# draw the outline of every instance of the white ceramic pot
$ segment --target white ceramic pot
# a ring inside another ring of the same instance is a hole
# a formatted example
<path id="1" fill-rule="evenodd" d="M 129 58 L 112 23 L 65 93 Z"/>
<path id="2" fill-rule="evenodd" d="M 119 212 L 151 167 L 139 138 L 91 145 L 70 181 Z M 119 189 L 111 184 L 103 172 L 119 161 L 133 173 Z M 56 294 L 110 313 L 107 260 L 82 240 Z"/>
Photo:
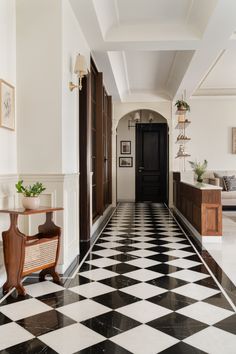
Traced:
<path id="1" fill-rule="evenodd" d="M 40 201 L 39 197 L 23 197 L 22 202 L 23 207 L 26 209 L 38 209 L 40 205 Z"/>

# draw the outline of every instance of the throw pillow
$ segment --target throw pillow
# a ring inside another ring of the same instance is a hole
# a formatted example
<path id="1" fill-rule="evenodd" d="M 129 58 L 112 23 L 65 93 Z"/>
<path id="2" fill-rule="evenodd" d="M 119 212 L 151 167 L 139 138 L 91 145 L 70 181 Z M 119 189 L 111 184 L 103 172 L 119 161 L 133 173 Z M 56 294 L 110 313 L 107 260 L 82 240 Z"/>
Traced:
<path id="1" fill-rule="evenodd" d="M 223 181 L 225 186 L 225 190 L 228 191 L 236 191 L 236 180 L 235 176 L 223 176 Z"/>
<path id="2" fill-rule="evenodd" d="M 225 187 L 223 180 L 223 178 L 224 174 L 219 172 L 214 172 L 214 176 L 215 178 L 219 178 L 220 183 L 220 187 L 224 188 L 222 189 L 225 190 L 226 190 Z"/>

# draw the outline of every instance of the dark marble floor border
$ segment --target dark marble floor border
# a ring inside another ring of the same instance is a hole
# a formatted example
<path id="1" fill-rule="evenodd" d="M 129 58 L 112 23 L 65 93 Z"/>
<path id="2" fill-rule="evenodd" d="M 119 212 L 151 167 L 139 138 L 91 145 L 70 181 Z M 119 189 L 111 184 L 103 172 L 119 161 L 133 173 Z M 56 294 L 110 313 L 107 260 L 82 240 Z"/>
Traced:
<path id="1" fill-rule="evenodd" d="M 192 231 L 188 227 L 184 222 L 179 215 L 175 213 L 174 209 L 171 209 L 171 211 L 177 221 L 191 241 L 213 274 L 233 303 L 236 307 L 236 287 L 230 279 L 222 269 L 211 255 L 196 237 Z"/>

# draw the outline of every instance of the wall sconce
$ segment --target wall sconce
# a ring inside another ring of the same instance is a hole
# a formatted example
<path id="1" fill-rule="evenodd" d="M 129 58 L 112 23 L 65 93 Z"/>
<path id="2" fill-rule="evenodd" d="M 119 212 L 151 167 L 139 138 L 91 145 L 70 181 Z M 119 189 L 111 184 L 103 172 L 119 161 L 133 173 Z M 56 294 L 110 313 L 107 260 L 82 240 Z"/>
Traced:
<path id="1" fill-rule="evenodd" d="M 85 58 L 83 55 L 79 54 L 78 54 L 76 58 L 74 69 L 74 73 L 78 76 L 79 81 L 79 85 L 74 84 L 73 82 L 69 82 L 69 87 L 70 91 L 73 91 L 75 87 L 76 89 L 78 86 L 79 90 L 82 90 L 82 79 L 86 74 L 87 76 L 88 71 Z"/>
<path id="2" fill-rule="evenodd" d="M 133 117 L 132 118 L 128 120 L 128 129 L 135 127 L 136 127 L 136 123 L 142 122 L 141 121 L 141 113 L 140 115 L 141 111 L 136 111 L 138 112 L 135 112 Z"/>

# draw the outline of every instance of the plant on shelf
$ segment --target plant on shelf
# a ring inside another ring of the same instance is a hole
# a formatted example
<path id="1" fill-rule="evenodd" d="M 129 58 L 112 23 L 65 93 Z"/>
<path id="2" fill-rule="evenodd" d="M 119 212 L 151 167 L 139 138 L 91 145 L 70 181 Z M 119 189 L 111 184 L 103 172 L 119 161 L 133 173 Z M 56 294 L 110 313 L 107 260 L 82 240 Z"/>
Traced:
<path id="1" fill-rule="evenodd" d="M 25 209 L 36 209 L 38 208 L 40 203 L 39 196 L 46 188 L 44 187 L 42 183 L 38 182 L 34 183 L 31 187 L 31 185 L 27 186 L 23 186 L 23 180 L 19 180 L 15 186 L 16 187 L 17 193 L 23 194 L 24 198 L 22 200 L 22 204 Z"/>
<path id="2" fill-rule="evenodd" d="M 186 101 L 182 100 L 177 100 L 175 104 L 175 107 L 176 105 L 178 111 L 182 111 L 185 112 L 190 111 L 190 107 L 188 103 Z"/>
<path id="3" fill-rule="evenodd" d="M 202 177 L 203 175 L 206 171 L 208 163 L 207 160 L 203 160 L 205 161 L 202 163 L 195 161 L 196 162 L 190 161 L 189 162 L 189 163 L 191 166 L 193 170 L 197 176 L 197 181 L 201 183 L 203 182 L 203 178 Z"/>

